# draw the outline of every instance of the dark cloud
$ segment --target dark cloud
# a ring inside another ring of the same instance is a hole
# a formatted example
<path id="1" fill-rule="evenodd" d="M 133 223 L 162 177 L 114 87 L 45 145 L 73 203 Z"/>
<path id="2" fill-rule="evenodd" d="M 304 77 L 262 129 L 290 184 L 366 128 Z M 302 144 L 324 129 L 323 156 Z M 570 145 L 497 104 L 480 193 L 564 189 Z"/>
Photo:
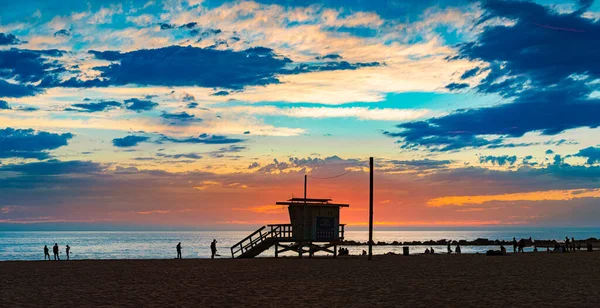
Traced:
<path id="1" fill-rule="evenodd" d="M 164 142 L 184 143 L 199 144 L 230 144 L 243 142 L 245 140 L 234 138 L 229 138 L 225 136 L 202 134 L 197 137 L 177 138 L 162 135 L 159 141 Z"/>
<path id="2" fill-rule="evenodd" d="M 7 110 L 11 109 L 10 105 L 5 101 L 4 100 L 0 100 L 0 110 Z"/>
<path id="3" fill-rule="evenodd" d="M 420 160 L 393 160 L 389 162 L 396 165 L 419 167 L 438 167 L 445 166 L 449 165 L 452 161 L 448 160 L 437 160 L 428 159 L 424 159 Z"/>
<path id="4" fill-rule="evenodd" d="M 171 154 L 157 153 L 156 156 L 165 158 L 176 159 L 181 159 L 183 158 L 196 160 L 204 157 L 197 153 L 177 154 Z"/>
<path id="5" fill-rule="evenodd" d="M 286 170 L 292 168 L 297 168 L 308 167 L 312 168 L 312 173 L 318 177 L 324 174 L 330 174 L 331 172 L 338 173 L 348 167 L 360 165 L 361 161 L 354 159 L 343 159 L 336 155 L 324 158 L 313 158 L 309 157 L 305 158 L 292 157 L 288 158 L 288 161 L 280 161 L 274 158 L 273 163 L 265 165 L 258 170 L 258 171 L 266 173 L 272 173 Z"/>
<path id="6" fill-rule="evenodd" d="M 195 101 L 195 97 L 193 95 L 186 93 L 185 93 L 182 99 L 185 102 L 190 102 Z"/>
<path id="7" fill-rule="evenodd" d="M 455 91 L 467 88 L 469 87 L 469 84 L 463 83 L 451 83 L 447 85 L 446 86 L 445 88 L 451 91 Z"/>
<path id="8" fill-rule="evenodd" d="M 185 24 L 179 27 L 182 28 L 189 29 L 193 29 L 197 27 L 197 22 L 190 22 L 186 24 Z"/>
<path id="9" fill-rule="evenodd" d="M 525 142 L 523 143 L 505 143 L 491 144 L 485 147 L 487 149 L 509 148 L 524 147 L 532 146 L 541 144 L 538 142 L 528 142 L 530 143 Z"/>
<path id="10" fill-rule="evenodd" d="M 162 24 L 159 24 L 161 30 L 166 30 L 175 28 L 175 26 L 170 24 L 164 23 L 160 23 Z"/>
<path id="11" fill-rule="evenodd" d="M 384 167 L 380 169 L 384 172 L 397 172 L 416 171 L 420 172 L 427 171 L 433 171 L 446 168 L 453 162 L 449 160 L 446 160 L 420 159 L 422 160 L 391 160 L 385 162 L 393 165 L 390 167 Z"/>
<path id="12" fill-rule="evenodd" d="M 301 64 L 297 65 L 294 69 L 292 69 L 287 73 L 293 74 L 297 74 L 311 72 L 323 71 L 346 70 L 354 70 L 365 67 L 374 67 L 383 66 L 384 64 L 377 62 L 362 62 L 352 63 L 345 61 L 334 62 L 333 60 L 328 62 L 317 63 L 307 64 Z"/>
<path id="13" fill-rule="evenodd" d="M 0 46 L 3 45 L 16 45 L 21 43 L 21 41 L 15 36 L 11 34 L 0 33 Z"/>
<path id="14" fill-rule="evenodd" d="M 532 155 L 527 155 L 529 156 L 525 156 L 522 160 L 522 164 L 525 166 L 535 166 L 539 164 L 536 162 L 530 161 L 534 158 L 533 157 Z"/>
<path id="15" fill-rule="evenodd" d="M 139 143 L 148 141 L 150 138 L 145 136 L 141 136 L 132 135 L 121 138 L 116 138 L 112 140 L 112 142 L 114 146 L 123 148 L 124 147 L 130 147 L 137 146 Z"/>
<path id="16" fill-rule="evenodd" d="M 16 98 L 29 96 L 33 96 L 43 91 L 36 87 L 29 85 L 25 85 L 10 83 L 4 80 L 0 79 L 0 97 L 7 97 Z"/>
<path id="17" fill-rule="evenodd" d="M 237 153 L 242 152 L 242 151 L 247 149 L 247 147 L 243 146 L 236 145 L 232 145 L 230 146 L 221 148 L 215 151 L 213 151 L 209 153 L 212 157 L 217 158 L 226 157 L 228 153 Z"/>
<path id="18" fill-rule="evenodd" d="M 461 79 L 467 79 L 475 76 L 480 72 L 480 68 L 478 67 L 465 71 L 461 76 Z"/>
<path id="19" fill-rule="evenodd" d="M 456 58 L 489 63 L 488 74 L 475 89 L 482 93 L 496 93 L 512 100 L 512 102 L 490 107 L 456 111 L 448 115 L 423 121 L 397 125 L 402 131 L 390 135 L 402 138 L 401 143 L 413 147 L 460 149 L 468 147 L 481 147 L 490 146 L 490 140 L 498 141 L 503 137 L 520 137 L 529 132 L 540 132 L 545 135 L 554 135 L 569 129 L 584 127 L 596 128 L 600 123 L 600 99 L 588 97 L 600 86 L 592 81 L 600 78 L 600 58 L 596 56 L 600 51 L 600 23 L 575 14 L 560 14 L 547 7 L 530 2 L 490 0 L 483 3 L 484 16 L 481 22 L 494 18 L 505 18 L 515 20 L 515 24 L 510 26 L 500 25 L 486 27 L 477 41 L 461 45 Z M 501 138 L 482 137 L 496 134 Z"/>
<path id="20" fill-rule="evenodd" d="M 600 163 L 600 148 L 598 147 L 590 147 L 582 149 L 579 152 L 573 155 L 574 156 L 587 158 L 587 159 L 586 163 L 589 164 Z"/>
<path id="21" fill-rule="evenodd" d="M 183 125 L 188 124 L 192 122 L 200 122 L 203 120 L 195 117 L 195 115 L 189 114 L 186 112 L 175 113 L 171 113 L 163 112 L 161 115 L 162 118 L 167 121 L 172 125 Z"/>
<path id="22" fill-rule="evenodd" d="M 34 83 L 42 81 L 41 86 L 48 83 L 48 80 L 53 80 L 57 78 L 59 74 L 66 72 L 65 68 L 53 58 L 62 56 L 65 52 L 58 50 L 28 50 L 12 48 L 8 50 L 0 50 L 0 78 L 13 79 L 17 82 L 22 83 Z"/>
<path id="23" fill-rule="evenodd" d="M 107 79 L 111 85 L 137 84 L 142 85 L 190 86 L 216 87 L 238 89 L 251 85 L 264 85 L 279 82 L 275 75 L 283 71 L 285 65 L 291 62 L 291 60 L 275 55 L 271 49 L 262 47 L 256 47 L 241 51 L 207 49 L 192 47 L 171 46 L 162 48 L 145 50 L 138 50 L 125 53 L 109 52 L 90 52 L 97 57 L 119 62 L 107 66 L 97 67 L 102 77 Z"/>
<path id="24" fill-rule="evenodd" d="M 199 42 L 208 37 L 217 35 L 223 32 L 219 29 L 208 29 L 206 30 L 205 30 L 200 34 L 198 40 L 195 42 Z M 195 35 L 199 33 L 200 32 L 196 29 L 191 31 L 190 30 L 191 34 Z"/>
<path id="25" fill-rule="evenodd" d="M 199 104 L 195 102 L 192 102 L 188 103 L 186 107 L 190 109 L 196 108 L 198 105 Z"/>
<path id="26" fill-rule="evenodd" d="M 122 54 L 120 52 L 116 51 L 99 51 L 91 50 L 87 53 L 89 53 L 93 55 L 98 59 L 109 61 L 117 61 L 121 59 L 122 58 Z"/>
<path id="27" fill-rule="evenodd" d="M 324 56 L 318 56 L 314 58 L 317 60 L 340 60 L 343 58 L 338 54 L 328 54 Z"/>
<path id="28" fill-rule="evenodd" d="M 26 112 L 32 112 L 40 110 L 38 109 L 40 108 L 32 107 L 27 107 L 19 106 L 21 107 L 17 107 L 16 110 Z"/>
<path id="29" fill-rule="evenodd" d="M 230 94 L 228 91 L 219 91 L 214 93 L 213 93 L 210 95 L 217 96 L 226 96 Z"/>
<path id="30" fill-rule="evenodd" d="M 59 30 L 54 33 L 54 37 L 60 36 L 64 37 L 68 37 L 71 36 L 70 30 L 69 32 L 67 29 L 62 29 L 60 30 Z"/>
<path id="31" fill-rule="evenodd" d="M 0 129 L 0 158 L 32 158 L 41 160 L 51 157 L 47 151 L 56 149 L 63 146 L 67 145 L 69 139 L 73 138 L 72 133 L 67 133 L 59 134 L 41 131 L 35 131 L 32 129 L 15 129 L 8 127 L 10 128 Z"/>
<path id="32" fill-rule="evenodd" d="M 16 172 L 32 176 L 48 175 L 81 174 L 93 173 L 102 171 L 101 165 L 97 163 L 89 161 L 66 161 L 50 160 L 43 162 L 35 162 L 23 164 L 13 164 L 0 167 L 0 171 L 5 171 Z"/>
<path id="33" fill-rule="evenodd" d="M 126 109 L 138 112 L 151 110 L 158 106 L 158 105 L 159 104 L 149 100 L 143 100 L 135 98 L 131 98 L 124 101 Z"/>
<path id="34" fill-rule="evenodd" d="M 504 155 L 502 156 L 480 156 L 479 159 L 480 163 L 491 163 L 494 165 L 504 166 L 505 164 L 514 165 L 517 160 L 517 156 L 512 156 Z"/>
<path id="35" fill-rule="evenodd" d="M 70 80 L 61 86 L 101 86 L 135 84 L 142 85 L 185 86 L 197 86 L 230 89 L 242 89 L 247 86 L 274 84 L 279 82 L 277 75 L 296 74 L 318 71 L 345 70 L 354 70 L 366 67 L 373 67 L 386 65 L 378 62 L 352 63 L 344 61 L 330 61 L 319 63 L 307 63 L 295 64 L 290 59 L 277 55 L 272 49 L 259 46 L 240 51 L 228 50 L 217 50 L 218 44 L 213 46 L 205 48 L 173 46 L 155 49 L 139 50 L 123 53 L 116 51 L 90 51 L 96 58 L 116 62 L 106 66 L 95 67 L 100 73 L 101 78 L 84 81 Z M 219 91 L 223 94 L 229 91 Z M 223 40 L 224 45 L 228 44 Z"/>
<path id="36" fill-rule="evenodd" d="M 412 122 L 398 125 L 403 131 L 395 133 L 385 131 L 384 134 L 390 137 L 403 137 L 400 148 L 405 149 L 417 149 L 422 146 L 432 151 L 437 151 L 441 152 L 450 151 L 455 151 L 463 148 L 478 147 L 488 147 L 502 144 L 502 140 L 498 138 L 492 139 L 486 139 L 467 134 L 456 134 L 452 131 L 446 132 L 439 131 L 435 124 L 429 124 L 430 121 L 436 120 L 435 118 L 427 121 Z"/>
<path id="37" fill-rule="evenodd" d="M 92 103 L 82 103 L 72 104 L 72 107 L 78 108 L 80 109 L 70 109 L 67 111 L 71 111 L 90 112 L 88 113 L 95 112 L 99 112 L 111 109 L 114 107 L 120 107 L 122 104 L 116 101 L 100 101 L 102 102 Z"/>

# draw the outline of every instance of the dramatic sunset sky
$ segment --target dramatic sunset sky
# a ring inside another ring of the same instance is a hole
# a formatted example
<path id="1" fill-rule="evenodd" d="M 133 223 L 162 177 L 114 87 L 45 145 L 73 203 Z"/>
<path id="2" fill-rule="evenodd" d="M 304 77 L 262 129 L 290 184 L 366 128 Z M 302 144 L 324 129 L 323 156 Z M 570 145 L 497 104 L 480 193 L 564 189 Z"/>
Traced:
<path id="1" fill-rule="evenodd" d="M 52 226 L 79 228 L 141 228 L 250 229 L 268 223 L 286 223 L 287 209 L 273 204 L 303 194 L 303 176 L 308 173 L 308 197 L 329 197 L 352 206 L 342 212 L 342 221 L 357 228 L 365 225 L 368 218 L 368 156 L 375 157 L 375 222 L 380 228 L 411 227 L 550 226 L 600 226 L 600 4 L 590 0 L 571 1 L 373 0 L 266 0 L 244 1 L 200 0 L 17 0 L 0 0 L 0 229 L 33 229 Z"/>

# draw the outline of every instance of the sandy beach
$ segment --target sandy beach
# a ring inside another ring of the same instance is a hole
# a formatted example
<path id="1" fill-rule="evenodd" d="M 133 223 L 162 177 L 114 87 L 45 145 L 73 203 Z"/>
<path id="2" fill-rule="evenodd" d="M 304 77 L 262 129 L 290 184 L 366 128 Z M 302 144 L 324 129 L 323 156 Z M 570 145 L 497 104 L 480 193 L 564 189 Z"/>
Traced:
<path id="1" fill-rule="evenodd" d="M 3 307 L 65 306 L 70 307 L 93 306 L 156 307 L 178 306 L 183 307 L 279 307 L 303 304 L 307 307 L 440 307 L 457 306 L 470 307 L 493 306 L 497 307 L 532 306 L 597 307 L 600 303 L 600 253 L 579 252 L 564 254 L 534 253 L 496 257 L 480 255 L 447 255 L 377 256 L 370 262 L 363 257 L 319 258 L 308 259 L 286 258 L 275 259 L 265 258 L 238 260 L 227 259 L 211 260 L 152 260 L 0 262 L 0 301 Z"/>

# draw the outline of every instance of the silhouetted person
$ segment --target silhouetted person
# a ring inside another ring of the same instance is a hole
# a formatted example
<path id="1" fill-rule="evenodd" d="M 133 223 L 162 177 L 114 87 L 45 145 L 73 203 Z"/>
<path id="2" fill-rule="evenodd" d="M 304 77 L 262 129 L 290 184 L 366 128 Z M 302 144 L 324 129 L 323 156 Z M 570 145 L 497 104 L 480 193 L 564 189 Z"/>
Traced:
<path id="1" fill-rule="evenodd" d="M 565 243 L 565 247 L 567 251 L 569 250 L 570 246 L 570 241 L 568 237 L 566 237 Z"/>
<path id="2" fill-rule="evenodd" d="M 210 246 L 211 250 L 211 259 L 214 259 L 215 255 L 217 255 L 217 251 L 216 244 L 217 243 L 216 239 L 212 239 L 214 240 L 212 241 Z"/>
<path id="3" fill-rule="evenodd" d="M 49 252 L 49 248 L 47 246 L 46 244 L 44 247 L 44 259 L 45 261 L 47 256 L 47 260 L 51 260 L 51 258 Z"/>
<path id="4" fill-rule="evenodd" d="M 513 242 L 512 240 L 513 248 L 513 252 L 516 253 L 517 253 L 517 242 L 515 237 L 513 237 Z"/>
<path id="5" fill-rule="evenodd" d="M 181 251 L 182 247 L 181 246 L 181 242 L 180 242 L 176 245 L 177 255 L 177 259 L 182 259 L 182 255 Z M 212 246 L 211 247 L 212 249 Z"/>
<path id="6" fill-rule="evenodd" d="M 502 255 L 505 255 L 506 253 L 506 249 L 502 244 L 500 247 L 500 251 Z"/>
<path id="7" fill-rule="evenodd" d="M 430 247 L 430 250 L 431 254 L 435 254 L 435 249 L 434 251 L 433 247 Z"/>
<path id="8" fill-rule="evenodd" d="M 427 247 L 424 253 L 426 254 L 430 254 L 431 253 L 429 249 Z"/>
<path id="9" fill-rule="evenodd" d="M 450 254 L 452 253 L 452 250 L 449 242 L 447 245 L 447 253 Z"/>
<path id="10" fill-rule="evenodd" d="M 57 243 L 55 243 L 55 245 L 53 247 L 54 260 L 60 260 L 59 253 L 59 248 Z"/>
<path id="11" fill-rule="evenodd" d="M 524 249 L 525 243 L 524 239 L 520 239 L 518 243 L 518 250 L 520 253 L 524 253 Z"/>
<path id="12" fill-rule="evenodd" d="M 455 251 L 456 254 L 461 254 L 461 249 L 460 245 L 457 244 Z"/>
<path id="13" fill-rule="evenodd" d="M 574 237 L 572 237 L 571 242 L 572 247 L 572 251 L 575 252 L 575 245 L 576 245 Z"/>
<path id="14" fill-rule="evenodd" d="M 533 252 L 538 252 L 537 246 L 534 246 L 534 248 Z"/>
<path id="15" fill-rule="evenodd" d="M 68 261 L 70 258 L 70 246 L 68 245 L 66 245 L 66 255 Z"/>

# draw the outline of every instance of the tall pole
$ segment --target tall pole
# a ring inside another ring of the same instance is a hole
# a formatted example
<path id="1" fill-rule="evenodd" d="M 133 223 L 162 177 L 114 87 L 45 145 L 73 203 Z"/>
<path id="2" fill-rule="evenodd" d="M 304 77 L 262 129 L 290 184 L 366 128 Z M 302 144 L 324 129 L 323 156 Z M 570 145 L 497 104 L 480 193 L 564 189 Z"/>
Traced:
<path id="1" fill-rule="evenodd" d="M 303 234 L 303 240 L 307 240 L 308 239 L 307 232 L 307 188 L 307 176 L 305 173 L 304 180 L 304 214 L 303 221 L 304 219 Z M 302 251 L 303 249 L 302 244 L 300 248 L 301 250 L 301 254 L 302 256 Z"/>
<path id="2" fill-rule="evenodd" d="M 372 260 L 372 255 L 373 235 L 373 167 L 374 169 L 373 162 L 373 157 L 370 157 L 370 181 L 369 202 L 369 243 L 368 260 Z"/>

